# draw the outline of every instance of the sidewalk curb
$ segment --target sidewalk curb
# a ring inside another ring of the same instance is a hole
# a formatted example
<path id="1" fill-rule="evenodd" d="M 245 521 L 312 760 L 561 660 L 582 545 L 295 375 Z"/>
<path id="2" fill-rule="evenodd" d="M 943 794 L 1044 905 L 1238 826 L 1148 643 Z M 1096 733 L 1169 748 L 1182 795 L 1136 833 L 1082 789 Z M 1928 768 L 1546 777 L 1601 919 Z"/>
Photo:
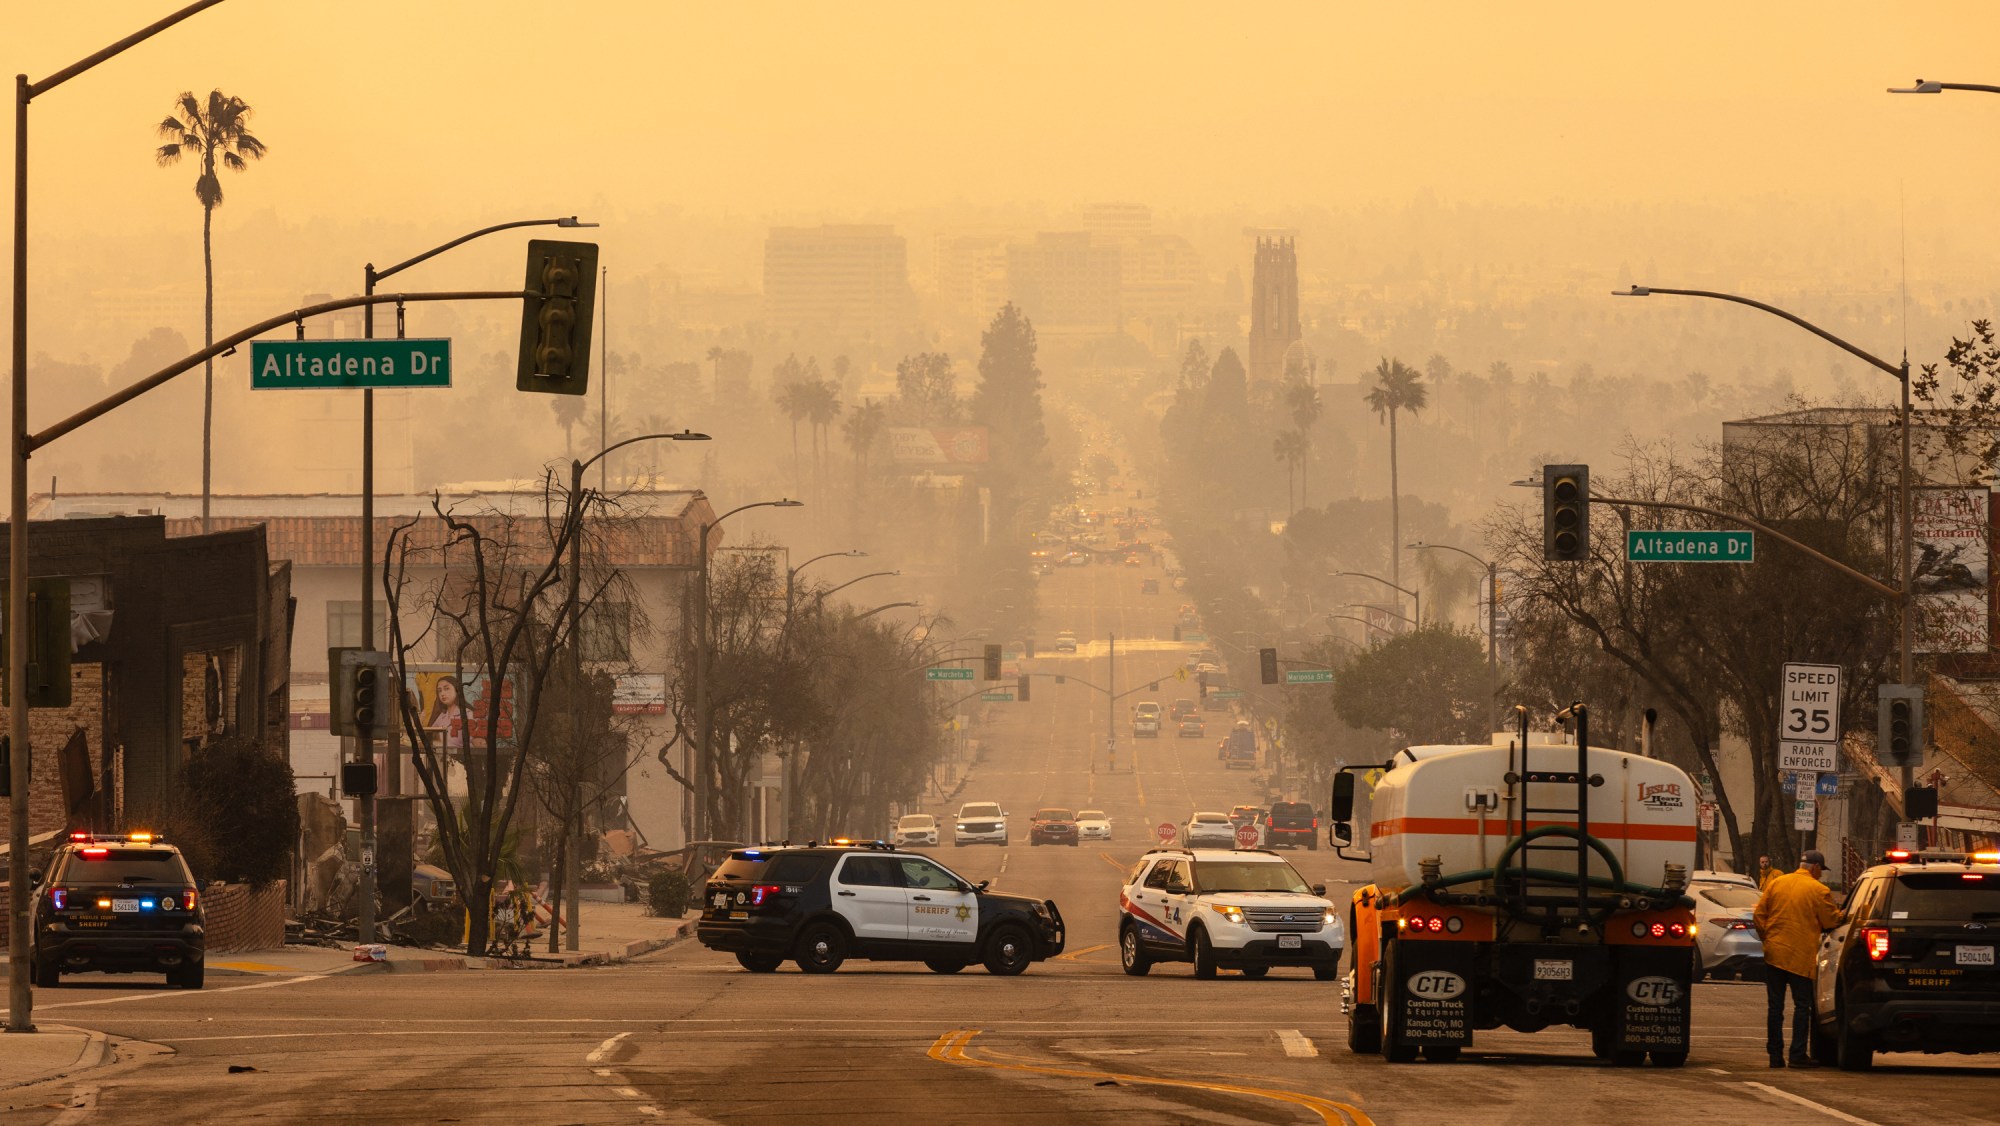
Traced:
<path id="1" fill-rule="evenodd" d="M 86 1038 L 76 1057 L 69 1063 L 49 1072 L 31 1078 L 8 1082 L 0 1082 L 0 1091 L 10 1090 L 69 1077 L 114 1062 L 115 1053 L 109 1036 L 101 1031 L 65 1025 L 43 1025 L 38 1028 L 38 1033 L 83 1033 Z"/>
<path id="2" fill-rule="evenodd" d="M 633 940 L 613 949 L 587 952 L 568 952 L 555 955 L 542 955 L 531 961 L 500 958 L 484 958 L 484 968 L 506 970 L 548 970 L 619 964 L 684 941 L 694 935 L 697 918 L 689 917 L 676 921 L 673 933 L 659 937 Z"/>

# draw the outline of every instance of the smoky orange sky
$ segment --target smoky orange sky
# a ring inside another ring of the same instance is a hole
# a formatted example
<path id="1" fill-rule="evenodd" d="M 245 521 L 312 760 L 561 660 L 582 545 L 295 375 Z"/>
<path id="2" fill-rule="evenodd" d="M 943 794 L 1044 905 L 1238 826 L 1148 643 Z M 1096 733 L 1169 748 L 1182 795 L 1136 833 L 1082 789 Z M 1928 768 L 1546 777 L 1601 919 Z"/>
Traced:
<path id="1" fill-rule="evenodd" d="M 1168 209 L 1246 209 L 1406 198 L 1426 189 L 1443 201 L 1648 203 L 1777 196 L 1907 206 L 1930 222 L 1991 210 L 2000 98 L 1974 94 L 1892 98 L 1882 91 L 1917 77 L 2000 82 L 2000 5 L 1989 3 L 1366 4 L 1330 3 L 691 4 L 506 0 L 229 0 L 40 99 L 31 110 L 33 230 L 42 235 L 186 223 L 190 177 L 153 169 L 151 129 L 179 90 L 220 88 L 249 100 L 272 154 L 252 175 L 228 180 L 229 203 L 303 216 L 442 218 L 535 208 L 678 206 L 694 213 L 854 213 L 933 205 L 1137 199 Z M 0 68 L 40 78 L 170 11 L 173 0 L 91 0 L 85 3 L 11 5 L 0 41 Z"/>

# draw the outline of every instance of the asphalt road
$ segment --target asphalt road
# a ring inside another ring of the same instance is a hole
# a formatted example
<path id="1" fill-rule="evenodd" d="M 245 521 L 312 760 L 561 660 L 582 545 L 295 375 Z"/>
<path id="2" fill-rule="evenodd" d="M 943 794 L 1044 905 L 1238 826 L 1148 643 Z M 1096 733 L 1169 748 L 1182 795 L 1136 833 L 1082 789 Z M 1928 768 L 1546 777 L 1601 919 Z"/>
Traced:
<path id="1" fill-rule="evenodd" d="M 1112 944 L 1119 877 L 1151 843 L 1151 826 L 1262 797 L 1260 776 L 1223 770 L 1212 747 L 1224 717 L 1212 712 L 1210 738 L 1131 740 L 1120 702 L 1119 772 L 1102 762 L 1107 702 L 1087 687 L 1036 679 L 1031 703 L 1003 705 L 979 735 L 990 747 L 960 799 L 1000 801 L 1013 815 L 1013 844 L 935 851 L 967 877 L 1057 900 L 1070 926 L 1068 953 L 1017 978 L 933 974 L 919 965 L 851 963 L 833 976 L 753 975 L 690 942 L 629 965 L 565 971 L 211 978 L 210 989 L 188 994 L 122 978 L 88 979 L 38 996 L 37 1019 L 95 1028 L 136 1041 L 131 1061 L 52 1084 L 0 1093 L 9 1120 L 528 1122 L 1134 1122 L 1623 1123 L 1658 1116 L 1707 1124 L 1995 1122 L 1996 1058 L 1887 1056 L 1874 1075 L 1766 1070 L 1761 987 L 1698 985 L 1693 1052 L 1684 1070 L 1616 1070 L 1594 1061 L 1580 1032 L 1482 1033 L 1459 1063 L 1394 1065 L 1347 1051 L 1337 983 L 1314 982 L 1304 970 L 1197 982 L 1186 965 L 1163 965 L 1141 980 L 1120 973 Z M 1161 677 L 1160 701 L 1193 694 L 1170 677 L 1184 650 L 1170 642 L 1176 594 L 1156 570 L 1119 565 L 1060 569 L 1042 583 L 1041 655 L 1029 667 L 1104 683 L 1106 634 L 1119 635 L 1118 691 Z M 1106 808 L 1120 832 L 1108 847 L 1028 847 L 1025 816 L 1040 804 Z M 1322 850 L 1291 854 L 1301 873 L 1341 896 L 1365 871 Z M 1074 657 L 1046 654 L 1062 627 L 1086 642 Z M 1140 595 L 1142 578 L 1160 577 L 1163 594 Z"/>

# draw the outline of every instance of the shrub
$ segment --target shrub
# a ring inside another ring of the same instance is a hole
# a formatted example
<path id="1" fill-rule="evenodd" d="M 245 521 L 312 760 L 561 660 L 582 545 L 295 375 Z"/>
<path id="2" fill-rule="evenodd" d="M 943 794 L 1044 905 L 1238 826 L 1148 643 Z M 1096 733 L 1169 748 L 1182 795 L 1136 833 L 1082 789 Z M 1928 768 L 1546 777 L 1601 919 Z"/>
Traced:
<path id="1" fill-rule="evenodd" d="M 187 766 L 183 784 L 190 813 L 206 824 L 213 851 L 213 863 L 204 878 L 245 883 L 256 889 L 289 875 L 291 857 L 300 835 L 300 818 L 293 774 L 289 764 L 251 741 L 226 738 L 195 751 Z"/>
<path id="2" fill-rule="evenodd" d="M 649 912 L 654 916 L 676 918 L 685 913 L 695 898 L 695 888 L 684 873 L 676 871 L 662 871 L 654 874 L 648 882 L 647 899 Z"/>

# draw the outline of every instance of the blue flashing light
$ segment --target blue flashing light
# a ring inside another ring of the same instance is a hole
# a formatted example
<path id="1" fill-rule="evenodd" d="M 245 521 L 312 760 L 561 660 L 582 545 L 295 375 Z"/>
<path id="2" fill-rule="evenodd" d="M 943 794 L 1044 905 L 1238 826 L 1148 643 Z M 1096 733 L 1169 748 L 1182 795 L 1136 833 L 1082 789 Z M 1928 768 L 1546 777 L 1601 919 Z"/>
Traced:
<path id="1" fill-rule="evenodd" d="M 152 909 L 155 905 L 155 901 L 151 899 L 143 899 L 140 904 L 142 909 Z"/>
<path id="2" fill-rule="evenodd" d="M 743 851 L 742 855 L 746 857 L 761 857 L 762 854 L 759 850 L 749 849 Z"/>

